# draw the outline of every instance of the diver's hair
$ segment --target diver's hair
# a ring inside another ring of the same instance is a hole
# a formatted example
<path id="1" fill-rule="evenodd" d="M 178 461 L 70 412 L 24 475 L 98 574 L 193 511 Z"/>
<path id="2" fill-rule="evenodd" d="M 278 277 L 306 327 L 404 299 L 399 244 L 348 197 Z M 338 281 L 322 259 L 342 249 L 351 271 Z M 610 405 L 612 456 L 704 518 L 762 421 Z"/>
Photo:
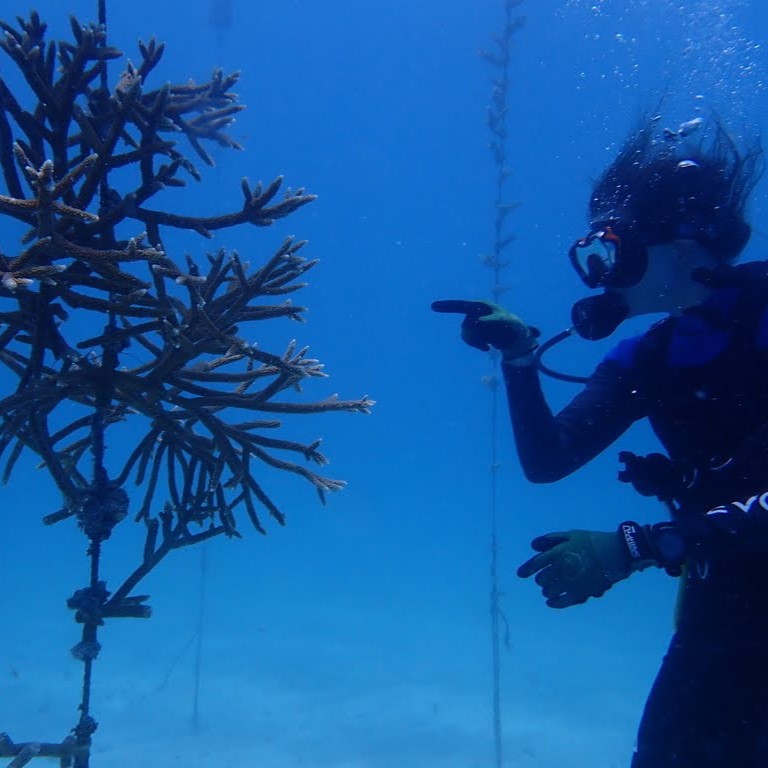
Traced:
<path id="1" fill-rule="evenodd" d="M 759 138 L 742 151 L 718 118 L 711 118 L 711 125 L 694 133 L 702 135 L 697 142 L 668 130 L 659 138 L 656 120 L 643 119 L 640 128 L 629 137 L 619 154 L 594 185 L 589 204 L 590 222 L 617 221 L 633 230 L 649 245 L 667 242 L 680 237 L 689 237 L 698 241 L 720 261 L 726 262 L 735 259 L 747 244 L 752 230 L 746 220 L 746 204 L 764 169 L 762 147 Z"/>

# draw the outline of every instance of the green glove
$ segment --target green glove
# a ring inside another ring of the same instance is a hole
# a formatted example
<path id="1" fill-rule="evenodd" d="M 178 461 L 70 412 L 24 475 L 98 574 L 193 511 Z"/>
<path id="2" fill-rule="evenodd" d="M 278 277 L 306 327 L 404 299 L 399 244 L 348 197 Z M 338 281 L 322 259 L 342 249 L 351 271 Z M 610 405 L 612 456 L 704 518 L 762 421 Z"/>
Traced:
<path id="1" fill-rule="evenodd" d="M 539 553 L 521 565 L 517 571 L 518 577 L 527 578 L 534 574 L 536 583 L 540 586 L 547 605 L 554 608 L 563 608 L 582 603 L 591 597 L 600 597 L 614 584 L 626 578 L 633 572 L 653 564 L 651 560 L 637 559 L 630 553 L 620 528 L 620 532 L 600 532 L 581 530 L 548 533 L 533 540 L 530 546 Z"/>
<path id="2" fill-rule="evenodd" d="M 534 351 L 538 345 L 539 330 L 528 325 L 517 316 L 508 312 L 500 306 L 487 301 L 441 300 L 432 303 L 432 310 L 442 313 L 457 313 L 465 315 L 461 328 L 462 339 L 468 344 L 483 351 L 488 351 L 491 346 L 500 350 L 505 358 L 510 360 L 524 356 Z"/>

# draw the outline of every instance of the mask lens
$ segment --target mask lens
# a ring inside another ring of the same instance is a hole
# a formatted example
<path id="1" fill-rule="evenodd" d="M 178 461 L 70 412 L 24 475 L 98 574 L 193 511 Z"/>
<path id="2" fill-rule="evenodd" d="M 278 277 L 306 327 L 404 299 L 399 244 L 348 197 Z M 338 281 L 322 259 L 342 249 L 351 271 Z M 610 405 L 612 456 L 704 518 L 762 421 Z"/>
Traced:
<path id="1" fill-rule="evenodd" d="M 572 264 L 586 285 L 591 288 L 601 287 L 610 281 L 610 277 L 615 271 L 620 255 L 621 242 L 619 237 L 607 226 L 577 241 L 572 247 L 569 254 Z"/>

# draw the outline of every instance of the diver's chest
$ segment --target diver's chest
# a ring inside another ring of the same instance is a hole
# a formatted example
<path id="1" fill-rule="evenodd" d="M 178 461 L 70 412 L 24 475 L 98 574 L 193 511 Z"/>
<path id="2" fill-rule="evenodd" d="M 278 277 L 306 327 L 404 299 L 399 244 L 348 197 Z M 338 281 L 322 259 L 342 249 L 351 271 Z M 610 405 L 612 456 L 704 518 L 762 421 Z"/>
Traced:
<path id="1" fill-rule="evenodd" d="M 641 386 L 646 400 L 651 421 L 678 430 L 687 430 L 708 441 L 717 441 L 719 429 L 730 433 L 753 429 L 768 422 L 768 356 L 764 350 L 751 347 L 738 350 L 731 348 L 702 363 L 687 365 L 665 365 L 657 367 L 654 374 L 647 377 Z"/>

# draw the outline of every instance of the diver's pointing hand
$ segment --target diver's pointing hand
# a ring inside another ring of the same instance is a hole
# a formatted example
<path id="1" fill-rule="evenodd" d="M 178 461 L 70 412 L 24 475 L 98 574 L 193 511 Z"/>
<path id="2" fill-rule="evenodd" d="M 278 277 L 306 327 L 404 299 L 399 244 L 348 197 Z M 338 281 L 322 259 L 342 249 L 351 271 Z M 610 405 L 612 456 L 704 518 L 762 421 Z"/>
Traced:
<path id="1" fill-rule="evenodd" d="M 540 334 L 539 330 L 526 324 L 518 317 L 496 304 L 485 301 L 453 300 L 440 300 L 432 303 L 432 310 L 441 313 L 456 313 L 465 315 L 461 328 L 462 339 L 471 346 L 486 352 L 491 346 L 501 351 L 505 359 L 511 360 L 522 357 L 534 351 L 538 345 L 536 340 Z"/>
<path id="2" fill-rule="evenodd" d="M 440 300 L 432 302 L 431 307 L 435 312 L 442 313 L 454 313 L 472 315 L 477 317 L 491 314 L 494 310 L 495 305 L 482 301 L 454 300 Z"/>

